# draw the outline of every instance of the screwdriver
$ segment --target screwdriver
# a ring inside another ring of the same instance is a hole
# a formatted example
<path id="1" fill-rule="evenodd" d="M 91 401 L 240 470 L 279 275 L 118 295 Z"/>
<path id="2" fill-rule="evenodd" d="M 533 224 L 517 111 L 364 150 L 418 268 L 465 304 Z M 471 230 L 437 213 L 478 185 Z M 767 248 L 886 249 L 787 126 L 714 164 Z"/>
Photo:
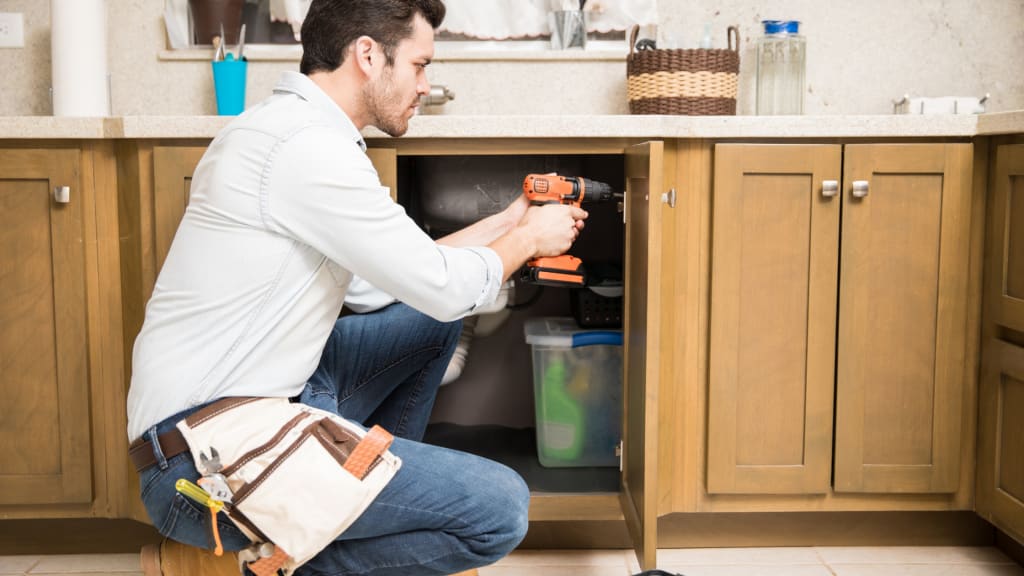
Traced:
<path id="1" fill-rule="evenodd" d="M 200 504 L 209 508 L 211 512 L 211 523 L 215 543 L 214 555 L 221 556 L 223 552 L 216 515 L 224 508 L 224 503 L 211 497 L 209 493 L 199 486 L 184 478 L 181 478 L 176 481 L 175 486 L 176 490 Z"/>

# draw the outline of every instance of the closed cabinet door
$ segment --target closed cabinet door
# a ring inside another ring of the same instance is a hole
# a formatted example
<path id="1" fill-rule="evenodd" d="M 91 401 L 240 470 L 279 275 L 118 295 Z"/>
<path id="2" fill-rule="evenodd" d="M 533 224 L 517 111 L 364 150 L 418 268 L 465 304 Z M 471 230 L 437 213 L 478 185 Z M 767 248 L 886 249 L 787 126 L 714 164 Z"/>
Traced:
<path id="1" fill-rule="evenodd" d="M 715 149 L 710 333 L 707 485 L 709 493 L 783 494 L 826 493 L 830 487 L 838 237 L 841 200 L 838 196 L 842 148 L 837 145 L 718 145 Z"/>
<path id="2" fill-rule="evenodd" d="M 707 487 L 709 494 L 952 493 L 958 489 L 967 325 L 971 151 L 970 144 L 912 144 L 906 145 L 717 145 L 715 151 L 709 370 Z"/>
<path id="3" fill-rule="evenodd" d="M 1024 543 L 1024 447 L 1024 364 L 1024 348 L 1001 340 L 993 340 L 985 345 L 980 395 L 978 478 L 976 507 L 978 514 L 1018 540 Z"/>
<path id="4" fill-rule="evenodd" d="M 92 499 L 88 343 L 87 339 L 86 260 L 84 231 L 84 205 L 87 199 L 81 186 L 81 152 L 76 149 L 0 149 L 0 303 L 0 380 L 4 396 L 0 408 L 0 505 L 89 503 Z M 68 186 L 67 202 L 58 201 L 53 189 Z"/>
<path id="5" fill-rule="evenodd" d="M 993 322 L 1020 332 L 1024 332 L 1024 144 L 998 146 L 996 153 L 996 162 L 993 183 L 993 213 L 997 216 L 989 224 L 994 235 L 989 249 L 995 274 L 990 297 L 993 301 Z"/>
<path id="6" fill-rule="evenodd" d="M 983 320 L 985 338 L 982 343 L 982 370 L 979 393 L 978 450 L 976 507 L 978 514 L 1018 540 L 1024 543 L 1024 144 L 1004 144 L 996 148 L 994 172 L 990 182 L 992 192 L 987 232 L 984 315 Z"/>
<path id="7" fill-rule="evenodd" d="M 836 492 L 914 493 L 952 493 L 958 489 L 966 352 L 972 146 L 968 144 L 912 144 L 904 145 L 847 145 L 845 151 L 836 382 L 835 487 Z"/>

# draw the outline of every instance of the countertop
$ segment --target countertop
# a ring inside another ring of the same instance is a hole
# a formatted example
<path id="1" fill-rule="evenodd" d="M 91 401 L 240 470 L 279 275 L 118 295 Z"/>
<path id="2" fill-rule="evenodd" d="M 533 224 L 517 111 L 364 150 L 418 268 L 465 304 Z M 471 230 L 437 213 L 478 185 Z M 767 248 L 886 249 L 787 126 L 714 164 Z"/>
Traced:
<path id="1" fill-rule="evenodd" d="M 466 116 L 420 115 L 410 120 L 410 129 L 403 138 L 783 138 L 934 137 L 970 137 L 1024 132 L 1024 110 L 977 115 L 756 116 L 648 116 L 636 115 L 540 116 Z M 234 117 L 206 116 L 139 116 L 96 118 L 78 118 L 39 116 L 0 117 L 0 139 L 210 139 Z M 383 133 L 371 128 L 363 131 L 366 138 L 388 138 Z"/>

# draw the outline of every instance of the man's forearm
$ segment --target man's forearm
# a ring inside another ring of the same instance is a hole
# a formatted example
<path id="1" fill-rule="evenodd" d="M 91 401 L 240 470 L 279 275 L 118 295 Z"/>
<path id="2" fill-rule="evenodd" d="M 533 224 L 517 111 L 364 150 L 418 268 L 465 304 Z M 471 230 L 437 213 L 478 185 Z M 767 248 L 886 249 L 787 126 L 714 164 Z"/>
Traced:
<path id="1" fill-rule="evenodd" d="M 536 245 L 527 231 L 520 228 L 517 228 L 497 238 L 487 246 L 496 252 L 501 260 L 503 268 L 502 281 L 508 280 L 512 273 L 519 269 L 536 251 Z"/>
<path id="2" fill-rule="evenodd" d="M 487 246 L 510 231 L 519 223 L 529 204 L 525 197 L 521 196 L 501 212 L 494 214 L 460 230 L 437 240 L 439 244 L 454 247 Z"/>
<path id="3" fill-rule="evenodd" d="M 454 233 L 445 236 L 437 240 L 438 244 L 454 247 L 486 246 L 508 232 L 516 224 L 509 221 L 506 214 L 502 213 L 494 214 Z"/>

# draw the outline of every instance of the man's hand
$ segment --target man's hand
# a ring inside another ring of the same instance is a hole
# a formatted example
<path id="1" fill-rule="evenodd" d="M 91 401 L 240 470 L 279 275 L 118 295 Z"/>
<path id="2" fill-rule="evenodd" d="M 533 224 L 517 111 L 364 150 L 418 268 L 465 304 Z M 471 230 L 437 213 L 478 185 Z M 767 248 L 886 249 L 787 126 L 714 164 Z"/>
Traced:
<path id="1" fill-rule="evenodd" d="M 532 257 L 556 256 L 565 253 L 576 239 L 584 225 L 584 221 L 588 216 L 587 212 L 578 207 L 553 204 L 538 206 L 531 206 L 525 213 L 517 226 L 532 238 L 534 250 Z"/>

